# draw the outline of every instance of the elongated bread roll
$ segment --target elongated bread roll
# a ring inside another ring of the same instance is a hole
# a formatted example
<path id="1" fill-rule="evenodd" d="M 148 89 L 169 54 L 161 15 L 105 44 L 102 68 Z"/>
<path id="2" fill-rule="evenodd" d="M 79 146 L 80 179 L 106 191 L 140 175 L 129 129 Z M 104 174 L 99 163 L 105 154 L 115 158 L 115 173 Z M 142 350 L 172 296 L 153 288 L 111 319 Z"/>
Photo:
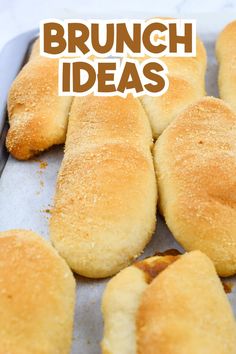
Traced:
<path id="1" fill-rule="evenodd" d="M 37 40 L 29 61 L 20 72 L 13 83 L 10 90 L 8 100 L 8 111 L 10 127 L 7 135 L 6 144 L 8 150 L 14 157 L 21 160 L 25 160 L 56 144 L 61 144 L 65 142 L 66 133 L 68 118 L 68 114 L 73 97 L 66 97 L 58 96 L 58 59 L 52 59 L 41 57 L 38 52 L 38 42 Z"/>
<path id="2" fill-rule="evenodd" d="M 139 101 L 131 96 L 125 99 L 118 97 L 95 97 L 91 95 L 83 98 L 75 98 L 71 109 L 64 157 L 58 178 L 55 199 L 55 206 L 53 210 L 50 226 L 51 238 L 59 253 L 63 256 L 74 271 L 82 275 L 95 278 L 105 277 L 114 274 L 127 265 L 139 255 L 149 240 L 155 228 L 157 192 L 155 176 L 151 152 L 152 142 L 151 128 L 145 113 Z"/>
<path id="3" fill-rule="evenodd" d="M 30 56 L 30 60 L 40 56 L 40 38 L 38 37 L 34 42 L 31 49 Z"/>
<path id="4" fill-rule="evenodd" d="M 160 206 L 167 224 L 174 236 L 186 250 L 199 249 L 208 255 L 214 262 L 218 273 L 224 277 L 236 273 L 236 116 L 224 102 L 218 99 L 208 97 L 202 99 L 185 110 L 165 131 L 158 140 L 155 146 L 154 153 L 160 197 Z"/>
<path id="5" fill-rule="evenodd" d="M 123 270 L 109 282 L 103 296 L 102 309 L 104 320 L 104 336 L 102 342 L 102 353 L 107 354 L 191 354 L 219 353 L 223 354 L 236 353 L 236 326 L 230 306 L 214 267 L 209 258 L 199 251 L 195 251 L 181 256 L 170 255 L 153 257 L 137 263 Z"/>
<path id="6" fill-rule="evenodd" d="M 75 282 L 72 274 L 69 268 L 65 262 L 49 244 L 33 232 L 22 230 L 12 230 L 4 232 L 0 232 L 0 353 L 5 354 L 69 354 L 70 350 L 73 324 L 73 316 L 75 297 Z"/>
<path id="7" fill-rule="evenodd" d="M 220 97 L 228 103 L 236 114 L 236 21 L 233 21 L 225 27 L 218 37 L 216 45 L 216 53 L 219 64 L 218 84 Z"/>
<path id="8" fill-rule="evenodd" d="M 197 57 L 191 57 L 182 58 L 174 57 L 162 57 L 161 60 L 166 64 L 168 69 L 169 87 L 166 93 L 159 97 L 154 97 L 146 95 L 139 97 L 148 115 L 152 129 L 154 138 L 157 138 L 181 111 L 196 100 L 205 95 L 205 81 L 206 61 L 207 61 L 205 48 L 201 40 L 197 37 Z"/>

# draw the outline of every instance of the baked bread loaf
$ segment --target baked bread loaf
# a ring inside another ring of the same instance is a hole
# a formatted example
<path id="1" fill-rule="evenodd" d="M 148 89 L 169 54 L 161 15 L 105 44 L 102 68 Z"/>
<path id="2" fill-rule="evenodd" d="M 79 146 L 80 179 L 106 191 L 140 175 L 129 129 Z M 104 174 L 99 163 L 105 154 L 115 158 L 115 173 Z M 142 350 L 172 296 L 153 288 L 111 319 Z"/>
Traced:
<path id="1" fill-rule="evenodd" d="M 181 256 L 175 255 L 156 256 L 137 263 L 123 270 L 109 281 L 104 293 L 102 303 L 102 309 L 104 320 L 104 334 L 102 342 L 102 354 L 200 354 L 207 353 L 236 354 L 236 326 L 232 311 L 226 295 L 212 263 L 208 257 L 199 251 L 194 251 Z"/>
<path id="2" fill-rule="evenodd" d="M 225 27 L 218 37 L 216 45 L 216 54 L 219 64 L 218 84 L 220 97 L 228 103 L 236 114 L 236 21 L 233 21 Z"/>
<path id="3" fill-rule="evenodd" d="M 59 174 L 56 189 L 55 201 L 50 224 L 50 231 L 53 244 L 75 272 L 88 277 L 97 278 L 110 276 L 126 266 L 139 255 L 150 239 L 155 228 L 156 216 L 157 188 L 151 152 L 152 140 L 151 130 L 148 120 L 139 100 L 130 95 L 125 99 L 118 96 L 110 97 L 98 97 L 90 95 L 85 97 L 76 97 L 73 102 L 70 115 L 65 150 L 65 154 Z"/>
<path id="4" fill-rule="evenodd" d="M 75 282 L 72 274 L 69 268 L 65 262 L 49 244 L 33 232 L 22 230 L 12 230 L 4 232 L 0 232 L 0 353 L 5 354 L 69 354 L 71 343 L 73 323 L 73 317 L 75 297 Z"/>
<path id="5" fill-rule="evenodd" d="M 161 60 L 166 64 L 168 69 L 169 87 L 166 93 L 159 97 L 154 97 L 146 95 L 140 97 L 141 102 L 149 118 L 153 133 L 154 138 L 157 138 L 179 113 L 190 104 L 205 95 L 205 75 L 207 58 L 205 48 L 201 40 L 197 36 L 197 57 L 191 57 L 182 58 L 174 57 L 161 57 Z"/>
<path id="6" fill-rule="evenodd" d="M 40 56 L 40 38 L 38 37 L 33 43 L 30 54 L 30 60 L 35 58 L 39 56 Z"/>
<path id="7" fill-rule="evenodd" d="M 181 113 L 175 120 L 163 133 L 157 141 L 154 150 L 154 154 L 160 197 L 160 208 L 165 218 L 167 224 L 174 236 L 187 251 L 198 249 L 207 254 L 213 261 L 219 274 L 224 277 L 236 273 L 236 165 L 236 116 L 223 101 L 212 97 L 208 97 L 200 100 Z"/>
<path id="8" fill-rule="evenodd" d="M 11 87 L 8 98 L 8 111 L 10 128 L 7 135 L 6 144 L 8 151 L 16 158 L 22 160 L 26 160 L 53 145 L 65 143 L 65 139 L 68 119 L 68 114 L 72 101 L 72 97 L 66 96 L 67 97 L 58 96 L 58 59 L 51 59 L 40 56 L 38 52 L 38 41 L 35 42 L 29 62 L 25 65 L 16 78 Z"/>

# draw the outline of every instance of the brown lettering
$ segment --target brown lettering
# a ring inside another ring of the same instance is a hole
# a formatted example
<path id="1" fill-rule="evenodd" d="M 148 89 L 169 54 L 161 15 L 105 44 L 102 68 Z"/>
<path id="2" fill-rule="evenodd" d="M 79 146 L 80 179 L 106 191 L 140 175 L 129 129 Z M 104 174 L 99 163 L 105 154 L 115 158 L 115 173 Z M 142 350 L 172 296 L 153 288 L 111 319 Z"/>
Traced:
<path id="1" fill-rule="evenodd" d="M 63 92 L 70 92 L 70 75 L 71 63 L 67 63 L 63 62 L 63 68 L 62 66 L 63 73 L 63 78 L 62 76 L 63 83 L 62 81 Z"/>
<path id="2" fill-rule="evenodd" d="M 126 89 L 131 89 L 133 88 L 138 93 L 144 90 L 143 89 L 143 88 L 138 72 L 135 64 L 130 62 L 126 62 L 120 81 L 118 86 L 117 91 L 124 93 Z M 128 79 L 132 78 L 131 79 L 131 80 Z"/>
<path id="3" fill-rule="evenodd" d="M 51 22 L 49 23 L 45 23 L 44 26 L 44 49 L 43 47 L 44 52 L 50 54 L 54 55 L 62 53 L 65 50 L 66 46 L 66 41 L 64 38 L 64 27 L 59 24 L 55 22 Z M 52 43 L 57 43 L 57 46 L 52 46 Z M 52 34 L 53 29 L 54 31 L 55 29 L 56 33 L 57 34 Z"/>
<path id="4" fill-rule="evenodd" d="M 85 92 L 91 89 L 94 84 L 96 80 L 96 73 L 93 67 L 87 62 L 81 61 L 77 61 L 72 64 L 73 66 L 73 92 Z M 88 79 L 85 83 L 81 84 L 81 73 L 82 69 L 88 73 Z"/>
<path id="5" fill-rule="evenodd" d="M 169 49 L 170 53 L 177 53 L 177 45 L 182 43 L 185 47 L 184 51 L 186 52 L 184 53 L 191 53 L 192 51 L 192 24 L 185 24 L 185 31 L 184 35 L 177 35 L 177 26 L 175 23 L 171 23 L 170 25 L 169 23 Z"/>
<path id="6" fill-rule="evenodd" d="M 81 23 L 69 23 L 68 26 L 68 51 L 71 53 L 76 53 L 76 48 L 78 48 L 84 55 L 88 53 L 89 49 L 86 43 L 89 37 L 89 30 L 87 26 L 85 24 Z M 80 31 L 80 35 L 76 35 L 78 31 Z"/>
<path id="7" fill-rule="evenodd" d="M 112 48 L 114 40 L 114 24 L 106 24 L 106 41 L 104 45 L 101 45 L 99 41 L 99 25 L 97 24 L 92 24 L 91 27 L 91 42 L 94 49 L 97 53 L 104 54 L 109 52 Z"/>
<path id="8" fill-rule="evenodd" d="M 124 53 L 124 44 L 126 44 L 130 50 L 134 53 L 139 53 L 141 50 L 141 25 L 139 24 L 134 24 L 133 27 L 133 37 L 131 37 L 128 31 L 125 23 L 119 23 L 117 24 L 116 43 L 116 52 L 120 53 Z"/>
<path id="9" fill-rule="evenodd" d="M 156 93 L 161 91 L 164 89 L 165 85 L 165 81 L 162 76 L 159 75 L 158 72 L 163 71 L 163 66 L 156 62 L 149 62 L 144 66 L 143 71 L 144 76 L 150 80 L 155 82 L 155 84 L 151 83 L 146 84 L 144 85 L 145 89 L 152 93 Z"/>
<path id="10" fill-rule="evenodd" d="M 116 70 L 116 64 L 115 62 L 105 63 L 107 62 L 101 63 L 102 62 L 98 63 L 98 92 L 115 92 L 116 90 L 116 88 L 114 84 L 107 84 L 107 81 L 114 81 L 114 71 L 113 73 L 109 73 L 106 71 L 111 70 Z"/>
<path id="11" fill-rule="evenodd" d="M 167 30 L 167 28 L 164 24 L 157 22 L 156 22 L 148 25 L 145 29 L 143 33 L 142 40 L 143 38 L 143 43 L 146 49 L 150 52 L 154 54 L 159 54 L 163 52 L 166 48 L 166 45 L 162 44 L 154 45 L 152 44 L 150 39 L 152 32 L 157 30 L 161 32 L 163 32 Z"/>

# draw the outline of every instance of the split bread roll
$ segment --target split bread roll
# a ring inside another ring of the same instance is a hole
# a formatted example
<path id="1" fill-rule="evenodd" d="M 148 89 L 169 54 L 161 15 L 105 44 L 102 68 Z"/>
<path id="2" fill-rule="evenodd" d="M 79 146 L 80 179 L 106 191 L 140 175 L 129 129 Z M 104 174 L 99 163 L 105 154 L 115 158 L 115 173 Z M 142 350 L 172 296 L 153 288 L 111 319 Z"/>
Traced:
<path id="1" fill-rule="evenodd" d="M 169 88 L 165 94 L 158 97 L 154 97 L 146 95 L 140 97 L 141 102 L 148 115 L 152 129 L 154 138 L 157 138 L 179 113 L 190 104 L 205 95 L 205 76 L 207 59 L 205 48 L 201 40 L 197 37 L 196 44 L 196 50 L 197 54 L 196 57 L 187 57 L 183 58 L 173 57 L 162 57 L 160 58 L 166 65 L 168 69 Z"/>
<path id="2" fill-rule="evenodd" d="M 212 97 L 208 97 L 200 100 L 181 113 L 176 119 L 163 133 L 157 141 L 154 150 L 154 154 L 160 197 L 160 208 L 165 218 L 167 224 L 177 241 L 188 251 L 198 249 L 207 254 L 215 264 L 217 271 L 221 276 L 228 276 L 236 273 L 236 134 L 236 116 L 223 101 Z"/>
<path id="3" fill-rule="evenodd" d="M 97 97 L 90 95 L 85 97 L 76 97 L 73 102 L 70 115 L 65 150 L 65 154 L 59 174 L 56 189 L 55 201 L 50 224 L 50 231 L 53 244 L 75 272 L 88 277 L 97 278 L 110 276 L 126 266 L 140 254 L 150 239 L 155 228 L 156 216 L 157 188 L 151 152 L 152 144 L 151 129 L 148 120 L 139 100 L 130 95 L 125 99 L 118 96 L 110 97 Z"/>
<path id="4" fill-rule="evenodd" d="M 32 232 L 23 230 L 11 230 L 4 232 L 0 232 L 0 353 L 5 354 L 69 354 L 71 345 L 75 296 L 75 282 L 72 274 L 69 268 L 65 262 L 49 244 L 36 234 Z"/>
<path id="5" fill-rule="evenodd" d="M 218 84 L 220 97 L 228 103 L 236 114 L 236 21 L 233 21 L 225 27 L 218 37 L 216 45 L 216 53 L 219 64 Z"/>
<path id="6" fill-rule="evenodd" d="M 102 309 L 104 320 L 104 336 L 102 342 L 102 354 L 204 354 L 209 353 L 236 354 L 236 325 L 230 305 L 224 292 L 223 287 L 209 258 L 199 251 L 193 251 L 188 254 L 159 256 L 149 258 L 123 270 L 109 281 L 104 293 L 102 303 Z"/>
<path id="7" fill-rule="evenodd" d="M 7 135 L 6 144 L 8 150 L 16 159 L 25 160 L 56 144 L 61 144 L 65 142 L 69 110 L 72 102 L 72 97 L 66 97 L 58 96 L 58 59 L 51 59 L 40 56 L 38 52 L 38 41 L 35 42 L 29 62 L 25 65 L 16 78 L 11 87 L 8 98 L 8 111 L 10 128 Z"/>

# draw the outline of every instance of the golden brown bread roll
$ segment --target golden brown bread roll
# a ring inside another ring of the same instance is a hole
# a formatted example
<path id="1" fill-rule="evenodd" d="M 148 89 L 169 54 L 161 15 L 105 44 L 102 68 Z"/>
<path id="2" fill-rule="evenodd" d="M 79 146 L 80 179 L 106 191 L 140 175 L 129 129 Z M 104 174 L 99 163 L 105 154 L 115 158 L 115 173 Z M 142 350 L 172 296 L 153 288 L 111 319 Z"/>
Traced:
<path id="1" fill-rule="evenodd" d="M 73 97 L 66 97 L 58 96 L 58 59 L 51 59 L 40 56 L 38 52 L 38 41 L 36 41 L 29 62 L 25 65 L 16 78 L 11 87 L 8 98 L 8 111 L 10 127 L 7 135 L 6 144 L 8 150 L 14 157 L 21 160 L 25 160 L 56 144 L 61 144 L 65 142 L 66 133 L 68 118 L 68 114 Z"/>
<path id="2" fill-rule="evenodd" d="M 218 37 L 216 45 L 216 53 L 219 64 L 218 84 L 220 97 L 228 103 L 236 114 L 236 21 L 233 21 L 225 27 Z"/>
<path id="3" fill-rule="evenodd" d="M 109 281 L 104 293 L 102 303 L 102 309 L 104 320 L 104 334 L 102 342 L 102 353 L 107 354 L 191 354 L 219 353 L 223 354 L 236 353 L 236 324 L 226 295 L 212 263 L 208 257 L 199 251 L 194 251 L 187 254 L 181 255 L 169 255 L 152 257 L 137 263 L 123 270 Z"/>
<path id="4" fill-rule="evenodd" d="M 0 353 L 5 354 L 69 354 L 70 350 L 73 324 L 73 317 L 75 297 L 75 282 L 72 274 L 69 268 L 65 262 L 49 244 L 33 232 L 22 230 L 12 230 L 4 232 L 0 232 Z"/>
<path id="5" fill-rule="evenodd" d="M 114 274 L 127 265 L 141 252 L 149 240 L 155 228 L 157 192 L 155 176 L 151 152 L 152 142 L 151 128 L 145 113 L 139 101 L 130 95 L 125 99 L 118 97 L 96 97 L 91 95 L 81 98 L 75 98 L 71 109 L 64 157 L 58 178 L 55 199 L 55 206 L 52 212 L 50 227 L 51 238 L 59 253 L 63 256 L 74 271 L 82 275 L 95 278 L 105 277 Z"/>
<path id="6" fill-rule="evenodd" d="M 30 55 L 30 59 L 33 59 L 39 56 L 40 56 L 40 38 L 38 37 L 34 42 L 31 49 Z"/>
<path id="7" fill-rule="evenodd" d="M 154 97 L 146 95 L 139 97 L 148 115 L 152 129 L 154 138 L 157 138 L 181 111 L 196 100 L 205 95 L 205 80 L 206 62 L 207 60 L 205 48 L 201 40 L 197 37 L 197 57 L 191 57 L 182 58 L 174 57 L 161 57 L 160 59 L 166 64 L 168 69 L 169 87 L 166 93 L 159 97 Z"/>
<path id="8" fill-rule="evenodd" d="M 160 200 L 160 208 L 165 218 L 167 224 L 174 236 L 187 251 L 199 249 L 208 255 L 213 261 L 219 274 L 224 277 L 236 273 L 236 158 L 236 116 L 222 100 L 208 97 L 200 100 L 182 112 L 170 126 L 165 130 L 156 143 L 154 150 L 154 159 L 156 167 Z"/>

